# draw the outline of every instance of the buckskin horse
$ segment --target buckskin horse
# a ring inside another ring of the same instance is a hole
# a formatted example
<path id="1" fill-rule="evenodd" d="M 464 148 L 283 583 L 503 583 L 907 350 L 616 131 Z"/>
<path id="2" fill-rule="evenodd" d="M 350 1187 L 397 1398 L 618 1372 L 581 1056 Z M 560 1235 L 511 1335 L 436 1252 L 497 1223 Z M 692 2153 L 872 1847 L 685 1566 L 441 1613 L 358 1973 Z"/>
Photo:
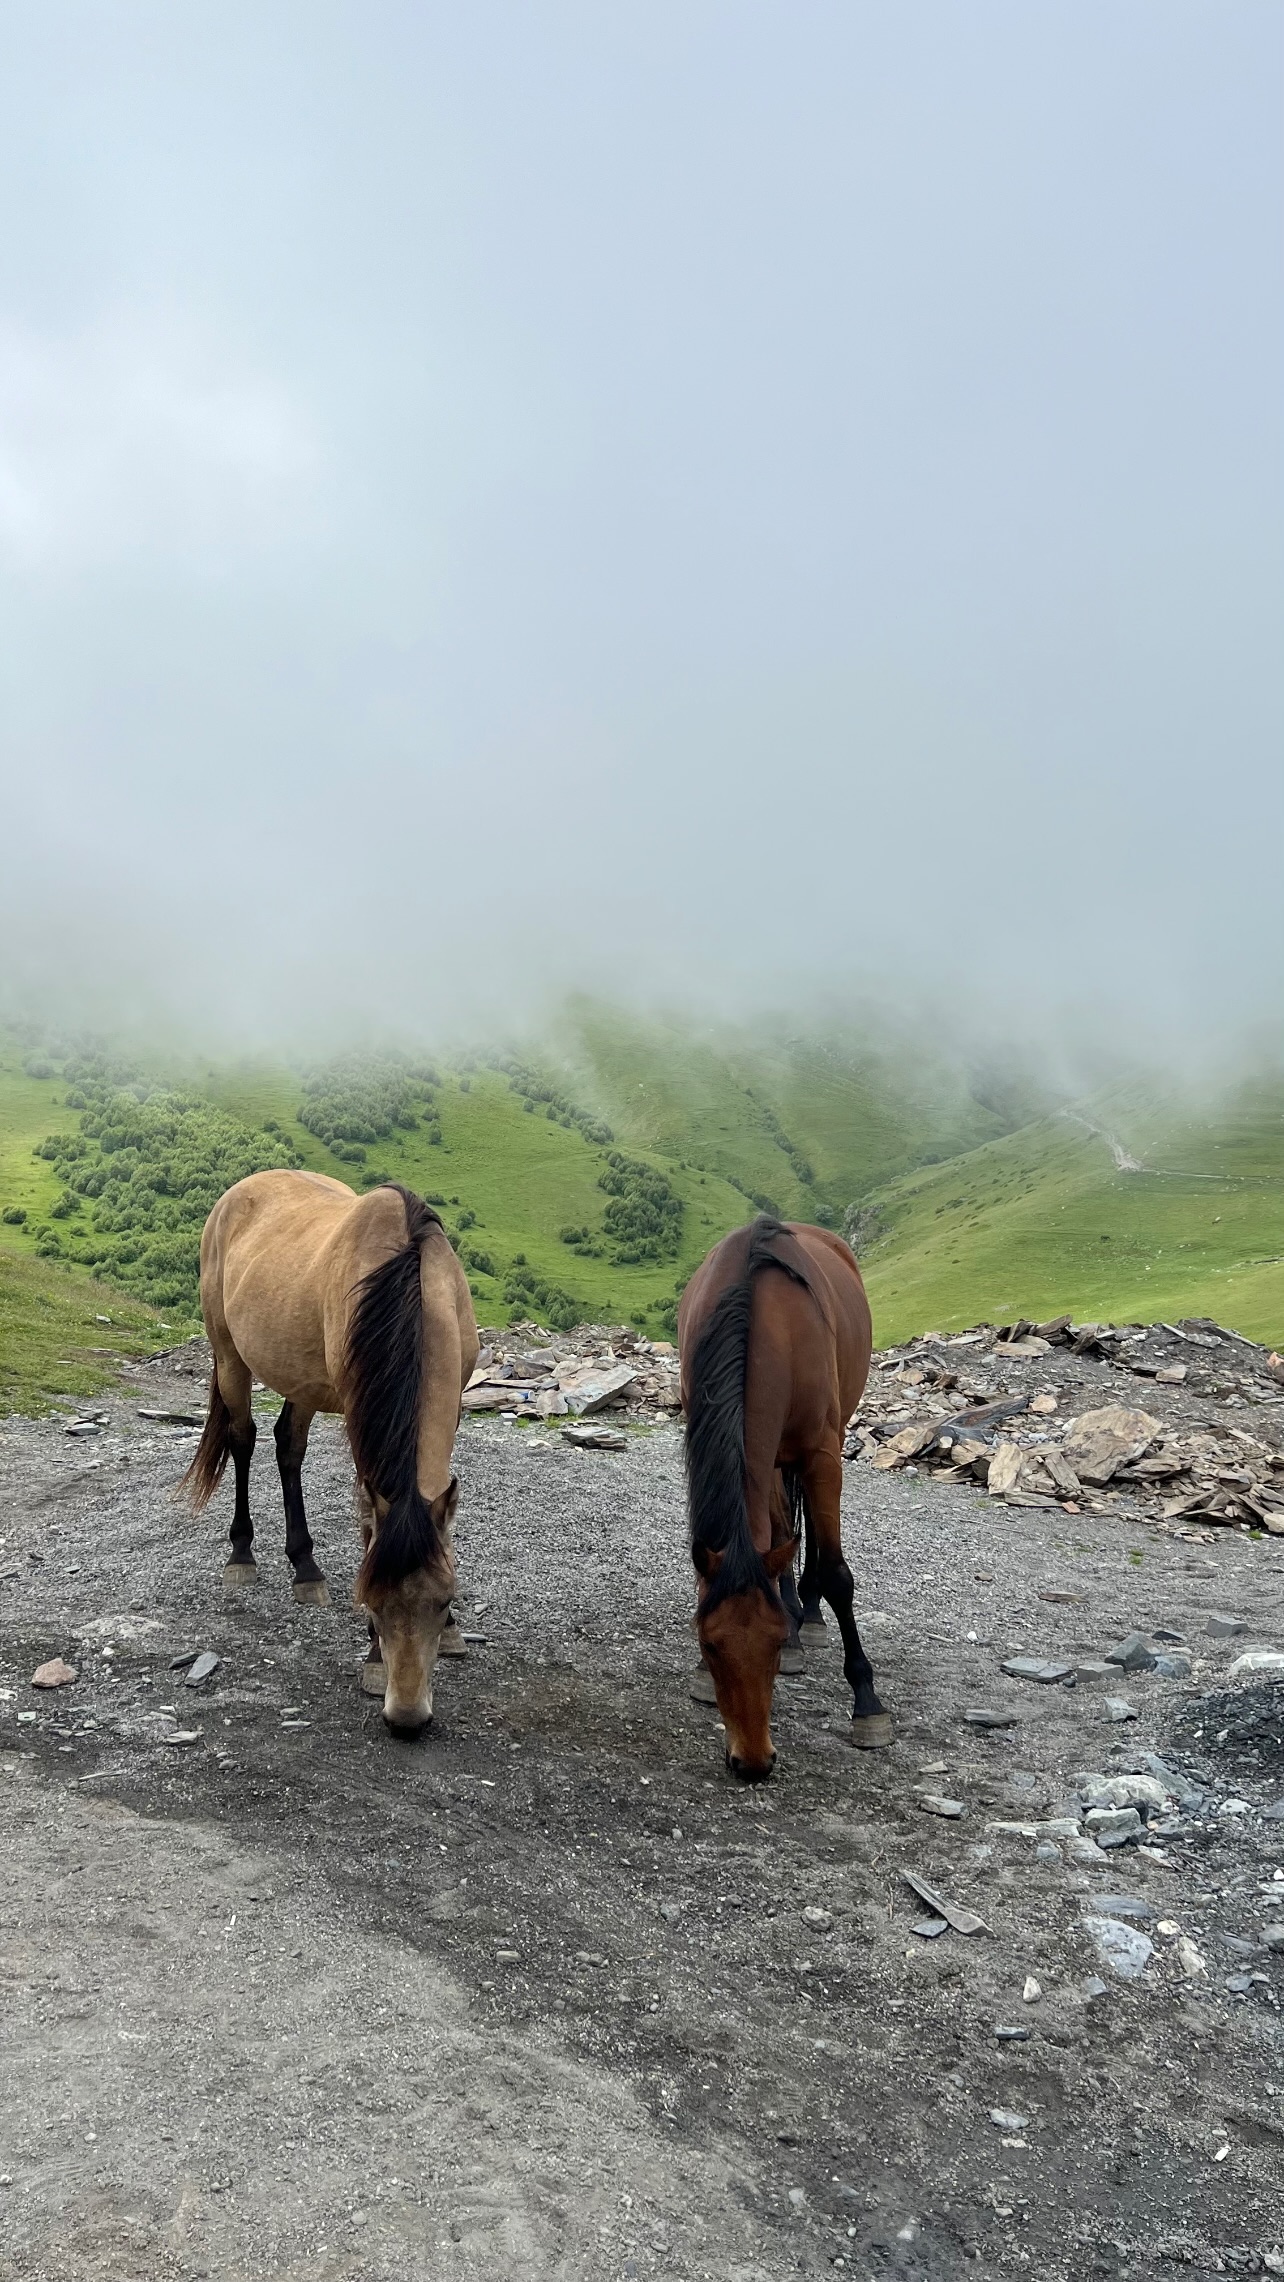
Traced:
<path id="1" fill-rule="evenodd" d="M 383 1716 L 392 1730 L 413 1734 L 431 1718 L 433 1672 L 454 1593 L 453 1528 L 459 1487 L 450 1467 L 462 1393 L 480 1351 L 468 1282 L 436 1213 L 400 1184 L 386 1183 L 360 1197 L 338 1180 L 304 1170 L 256 1172 L 227 1190 L 208 1216 L 201 1242 L 200 1301 L 214 1359 L 206 1422 L 185 1483 L 197 1512 L 207 1504 L 231 1459 L 236 1489 L 225 1584 L 253 1583 L 257 1575 L 247 1483 L 256 1433 L 250 1398 L 255 1377 L 285 1398 L 274 1429 L 296 1601 L 325 1604 L 329 1595 L 308 1528 L 300 1479 L 309 1430 L 317 1411 L 343 1414 L 356 1468 L 364 1551 L 354 1590 L 370 1621 L 370 1654 L 362 1670 L 363 1688 L 384 1697 Z"/>
<path id="2" fill-rule="evenodd" d="M 727 1766 L 752 1782 L 769 1776 L 776 1757 L 769 1730 L 773 1689 L 784 1646 L 804 1627 L 823 1627 L 819 1600 L 828 1600 L 842 1635 L 845 1676 L 853 1692 L 852 1741 L 866 1747 L 890 1741 L 891 1721 L 878 1696 L 853 1615 L 853 1581 L 842 1551 L 840 1513 L 843 1433 L 864 1389 L 873 1348 L 870 1312 L 857 1263 L 845 1243 L 825 1229 L 761 1216 L 716 1244 L 684 1290 L 678 1317 L 692 1557 L 697 1574 L 697 1635 L 725 1728 Z M 792 1578 L 802 1516 L 808 1541 L 799 1589 Z"/>

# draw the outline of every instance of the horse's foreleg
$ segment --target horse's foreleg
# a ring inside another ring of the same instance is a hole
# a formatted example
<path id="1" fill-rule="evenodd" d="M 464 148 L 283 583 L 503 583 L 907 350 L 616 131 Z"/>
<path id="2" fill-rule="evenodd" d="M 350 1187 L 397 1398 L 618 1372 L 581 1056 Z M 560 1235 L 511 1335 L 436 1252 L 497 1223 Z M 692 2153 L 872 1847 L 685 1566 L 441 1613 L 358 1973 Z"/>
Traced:
<path id="1" fill-rule="evenodd" d="M 216 1353 L 219 1389 L 231 1417 L 228 1442 L 234 1477 L 234 1511 L 229 1533 L 229 1556 L 224 1573 L 225 1585 L 253 1584 L 258 1577 L 253 1548 L 254 1533 L 249 1500 L 249 1475 L 257 1431 L 251 1408 L 252 1381 L 250 1372 L 235 1353 Z"/>
<path id="2" fill-rule="evenodd" d="M 844 1647 L 844 1673 L 853 1693 L 853 1742 L 865 1748 L 891 1740 L 891 1720 L 876 1692 L 872 1668 L 861 1642 L 853 1613 L 854 1583 L 842 1551 L 841 1530 L 842 1460 L 836 1453 L 820 1452 L 806 1462 L 804 1477 L 809 1521 L 815 1535 L 819 1590 L 833 1609 Z"/>
<path id="3" fill-rule="evenodd" d="M 801 1626 L 804 1647 L 821 1644 L 826 1637 L 821 1601 L 817 1536 L 814 1524 L 807 1513 L 805 1520 L 805 1555 L 799 1586 L 799 1592 L 802 1611 Z"/>
<path id="4" fill-rule="evenodd" d="M 299 1412 L 293 1402 L 284 1402 L 274 1430 L 286 1521 L 286 1552 L 294 1571 L 294 1598 L 300 1603 L 325 1606 L 330 1603 L 325 1577 L 314 1557 L 313 1543 L 307 1524 L 301 1484 L 301 1471 L 313 1412 Z"/>
<path id="5" fill-rule="evenodd" d="M 792 1568 L 788 1567 L 778 1579 L 780 1597 L 789 1626 L 789 1637 L 781 1653 L 780 1670 L 784 1676 L 795 1676 L 805 1672 L 806 1666 L 799 1635 L 803 1612 Z M 772 1546 L 784 1543 L 794 1534 L 792 1514 L 781 1471 L 778 1467 L 773 1478 L 770 1501 Z"/>

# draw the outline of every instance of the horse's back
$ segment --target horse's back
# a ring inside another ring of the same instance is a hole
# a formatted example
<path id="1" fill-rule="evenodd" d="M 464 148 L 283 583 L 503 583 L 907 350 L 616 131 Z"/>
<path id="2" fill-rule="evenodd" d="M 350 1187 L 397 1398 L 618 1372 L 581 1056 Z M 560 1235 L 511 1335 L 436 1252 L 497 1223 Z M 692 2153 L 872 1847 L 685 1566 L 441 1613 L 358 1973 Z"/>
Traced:
<path id="1" fill-rule="evenodd" d="M 840 1237 L 816 1225 L 785 1222 L 753 1271 L 746 1383 L 747 1429 L 752 1439 L 755 1419 L 768 1440 L 778 1431 L 788 1449 L 820 1434 L 840 1436 L 864 1389 L 872 1350 L 872 1324 L 858 1262 Z M 689 1408 L 693 1359 L 703 1330 L 724 1291 L 744 1275 L 756 1224 L 733 1231 L 712 1249 L 684 1292 L 679 1321 L 684 1406 Z"/>

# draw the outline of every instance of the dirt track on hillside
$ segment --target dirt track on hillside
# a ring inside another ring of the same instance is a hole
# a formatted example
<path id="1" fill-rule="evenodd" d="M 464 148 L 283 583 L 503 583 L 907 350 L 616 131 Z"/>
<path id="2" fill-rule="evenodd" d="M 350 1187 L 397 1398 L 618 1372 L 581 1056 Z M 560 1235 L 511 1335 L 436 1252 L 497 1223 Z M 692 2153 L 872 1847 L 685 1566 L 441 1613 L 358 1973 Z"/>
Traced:
<path id="1" fill-rule="evenodd" d="M 1284 1855 L 1284 1750 L 1269 1689 L 1220 1695 L 1236 1649 L 1205 1634 L 1210 1612 L 1251 1618 L 1254 1640 L 1284 1637 L 1284 1546 L 1231 1534 L 1199 1554 L 1134 1522 L 997 1508 L 975 1491 L 852 1470 L 846 1532 L 867 1642 L 898 1736 L 885 1754 L 852 1752 L 838 1656 L 831 1646 L 777 1691 L 778 1777 L 744 1792 L 724 1774 L 715 1715 L 689 1701 L 691 1591 L 676 1427 L 636 1435 L 625 1454 L 572 1452 L 556 1435 L 475 1420 L 460 1435 L 462 1615 L 486 1642 L 440 1672 L 431 1736 L 399 1745 L 354 1685 L 363 1629 L 346 1603 L 356 1559 L 346 1452 L 334 1427 L 317 1431 L 308 1464 L 309 1509 L 336 1605 L 303 1611 L 290 1600 L 270 1439 L 255 1464 L 262 1582 L 245 1600 L 220 1593 L 225 1497 L 195 1524 L 168 1497 L 192 1437 L 137 1422 L 135 1403 L 201 1405 L 201 1384 L 164 1364 L 104 1402 L 105 1434 L 75 1443 L 58 1420 L 4 1424 L 0 1731 L 5 2064 L 0 2077 L 0 2276 L 413 2277 L 886 2277 L 1155 2275 L 1266 2271 L 1284 2232 L 1284 1954 L 1261 1945 Z M 1131 1845 L 1085 1867 L 1065 1841 L 991 1830 L 1064 1814 L 1080 1772 L 1140 1767 L 1152 1752 L 1180 1776 L 1184 1800 L 1145 1858 Z M 1098 1691 L 1024 1685 L 998 1672 L 1009 1653 L 1100 1654 L 1131 1627 L 1183 1631 L 1197 1660 L 1190 1681 L 1124 1680 L 1139 1719 L 1110 1726 Z M 1141 1979 L 1114 1979 L 1081 1925 L 1087 1904 L 1131 1896 L 1155 1948 Z M 905 1869 L 982 1913 L 989 1932 L 919 1939 Z M 206 1646 L 223 1660 L 202 1692 L 174 1681 L 170 1658 Z M 29 1674 L 56 1653 L 80 1669 L 74 1688 L 37 1696 Z M 1185 1979 L 1161 1924 L 1181 1927 L 1208 1969 Z M 1010 1708 L 1019 1724 L 985 1731 L 959 1721 L 967 1706 Z M 922 1790 L 963 1802 L 957 1822 L 923 1812 Z"/>

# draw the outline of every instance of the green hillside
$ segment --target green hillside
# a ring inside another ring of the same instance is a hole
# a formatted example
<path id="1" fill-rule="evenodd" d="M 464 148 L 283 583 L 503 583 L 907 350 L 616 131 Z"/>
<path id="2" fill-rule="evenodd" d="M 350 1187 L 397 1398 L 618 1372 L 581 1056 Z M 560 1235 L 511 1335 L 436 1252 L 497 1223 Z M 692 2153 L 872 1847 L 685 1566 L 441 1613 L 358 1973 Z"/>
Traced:
<path id="1" fill-rule="evenodd" d="M 840 1223 L 853 1198 L 917 1165 L 948 1158 L 994 1138 L 1044 1105 L 1032 1083 L 1026 1086 L 1020 1115 L 1006 1102 L 997 1109 L 961 1064 L 951 1063 L 921 1043 L 882 1044 L 869 1032 L 803 1033 L 647 1020 L 583 1000 L 573 1003 L 550 1048 L 575 1091 L 633 1143 L 714 1171 L 755 1201 L 769 1200 L 790 1216 Z"/>
<path id="2" fill-rule="evenodd" d="M 1272 1344 L 1284 1342 L 1284 1081 L 1266 1077 L 1242 1085 L 1216 1103 L 1183 1102 L 1153 1084 L 1125 1083 L 956 1159 L 889 1184 L 871 1199 L 883 1231 L 864 1247 L 865 1266 L 881 1340 L 889 1343 L 923 1329 L 1068 1310 L 1082 1319 L 1129 1321 L 1206 1314 Z M 1140 1169 L 1121 1168 L 1114 1145 Z"/>
<path id="3" fill-rule="evenodd" d="M 228 1183 L 261 1165 L 302 1164 L 364 1186 L 391 1175 L 436 1201 L 468 1273 L 482 1322 L 631 1320 L 654 1335 L 671 1333 L 678 1291 L 711 1244 L 760 1205 L 855 1230 L 883 1345 L 924 1329 L 1062 1311 L 1114 1321 L 1207 1312 L 1255 1336 L 1284 1341 L 1284 1081 L 1264 1078 L 1202 1104 L 1141 1078 L 1054 1110 L 1032 1080 L 979 1078 L 916 1044 L 893 1048 L 869 1037 L 685 1027 L 579 1002 L 540 1052 L 440 1059 L 386 1051 L 293 1068 L 269 1061 L 148 1067 L 26 1034 L 0 1037 L 0 1334 L 7 1370 L 0 1401 L 28 1400 L 34 1387 L 87 1393 L 126 1308 L 128 1337 L 153 1342 L 195 1322 L 199 1228 Z M 94 1341 L 85 1326 L 109 1312 L 113 1332 Z"/>

